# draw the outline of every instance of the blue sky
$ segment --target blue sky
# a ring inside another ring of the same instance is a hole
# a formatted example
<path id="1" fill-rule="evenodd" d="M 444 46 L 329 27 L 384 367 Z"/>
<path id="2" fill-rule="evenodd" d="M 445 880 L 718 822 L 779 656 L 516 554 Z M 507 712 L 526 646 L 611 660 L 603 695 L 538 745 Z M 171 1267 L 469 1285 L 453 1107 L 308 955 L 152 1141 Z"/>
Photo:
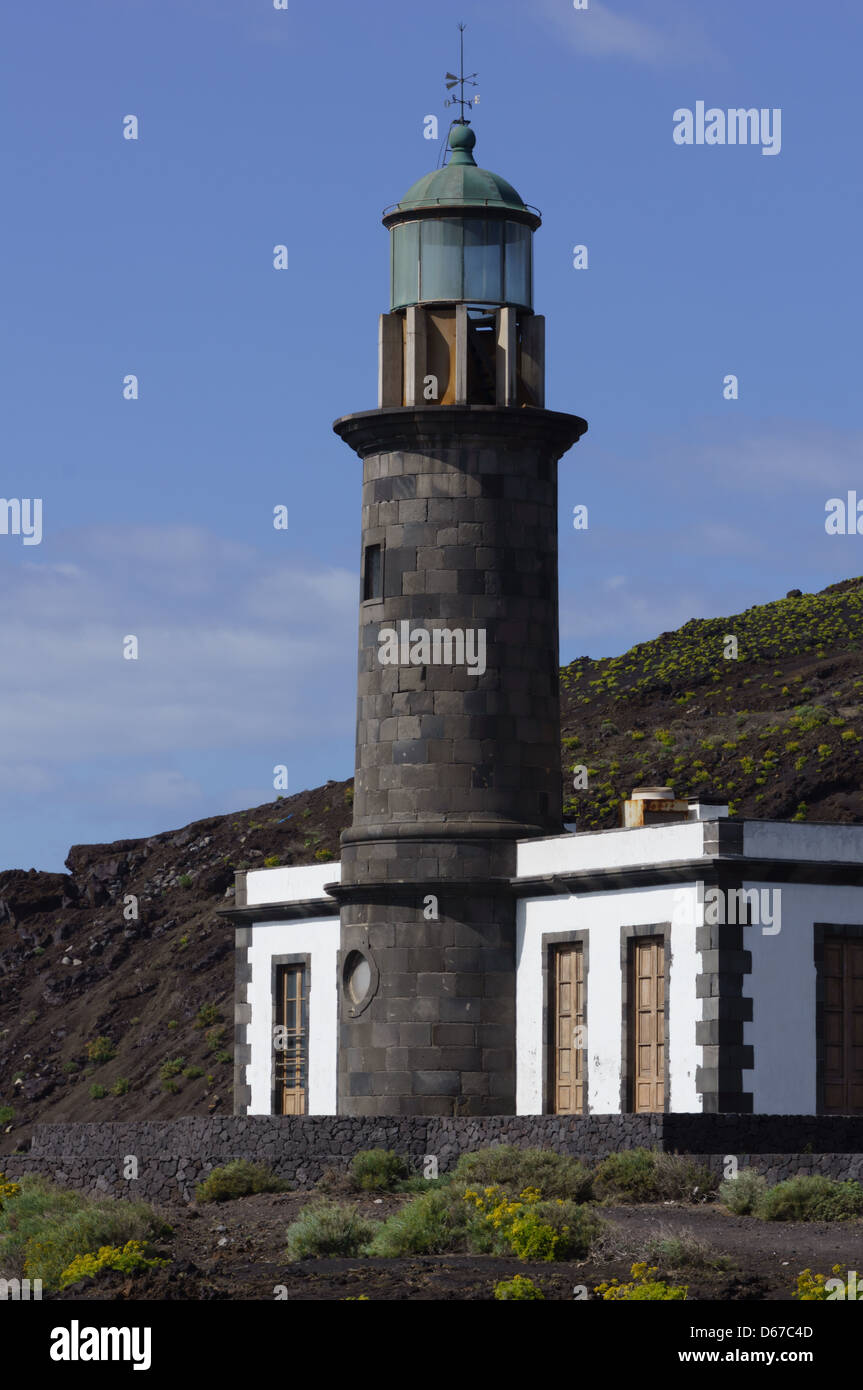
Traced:
<path id="1" fill-rule="evenodd" d="M 723 614 L 863 572 L 863 538 L 825 535 L 824 501 L 861 485 L 859 60 L 863 22 L 856 0 L 592 1 L 580 12 L 567 0 L 372 0 L 290 0 L 285 12 L 268 0 L 48 0 L 6 8 L 0 30 L 3 177 L 2 496 L 43 499 L 42 544 L 0 534 L 0 866 L 60 868 L 70 843 L 138 836 L 272 798 L 274 764 L 287 764 L 291 792 L 352 773 L 361 465 L 330 430 L 336 416 L 375 406 L 377 314 L 388 308 L 388 245 L 379 214 L 438 160 L 438 145 L 423 139 L 424 116 L 435 113 L 446 131 L 443 73 L 457 63 L 457 20 L 466 22 L 466 68 L 478 71 L 477 162 L 502 174 L 544 214 L 535 249 L 535 308 L 548 316 L 548 406 L 586 415 L 591 429 L 561 466 L 561 657 L 612 655 L 694 617 Z M 757 146 L 677 146 L 673 112 L 702 100 L 709 106 L 782 109 L 782 152 L 770 158 Z M 589 530 L 575 533 L 569 521 L 575 503 L 589 506 Z M 288 245 L 289 270 L 273 270 L 273 245 Z M 573 245 L 588 245 L 589 269 L 572 269 Z M 124 635 L 140 638 L 139 660 L 122 659 Z M 723 400 L 725 374 L 739 376 L 739 400 Z M 139 376 L 139 400 L 122 399 L 126 374 Z M 275 505 L 289 507 L 289 530 L 272 529 Z M 139 119 L 139 140 L 122 139 L 127 114 Z"/>

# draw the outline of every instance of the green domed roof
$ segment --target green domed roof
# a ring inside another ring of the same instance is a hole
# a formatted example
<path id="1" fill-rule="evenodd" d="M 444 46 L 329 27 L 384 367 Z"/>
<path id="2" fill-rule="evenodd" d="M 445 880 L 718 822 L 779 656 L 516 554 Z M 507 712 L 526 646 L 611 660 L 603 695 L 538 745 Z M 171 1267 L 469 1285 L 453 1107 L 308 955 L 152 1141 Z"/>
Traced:
<path id="1" fill-rule="evenodd" d="M 395 208 L 388 210 L 390 215 L 426 208 L 443 207 L 485 207 L 530 214 L 533 210 L 529 209 L 513 186 L 499 175 L 478 167 L 472 153 L 477 138 L 467 123 L 458 122 L 451 127 L 448 140 L 451 156 L 447 164 L 418 180 L 407 192 Z"/>

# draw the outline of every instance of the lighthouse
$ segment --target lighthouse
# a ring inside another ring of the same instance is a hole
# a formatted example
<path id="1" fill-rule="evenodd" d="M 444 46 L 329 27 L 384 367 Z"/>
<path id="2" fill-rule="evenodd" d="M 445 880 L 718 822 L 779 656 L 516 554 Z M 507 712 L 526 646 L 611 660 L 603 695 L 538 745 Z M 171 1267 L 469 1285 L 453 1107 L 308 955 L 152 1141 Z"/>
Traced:
<path id="1" fill-rule="evenodd" d="M 544 319 L 533 307 L 533 239 L 542 219 L 505 179 L 479 166 L 462 94 L 461 115 L 450 127 L 447 164 L 420 179 L 382 218 L 390 238 L 390 307 L 378 320 L 378 407 L 338 418 L 333 429 L 362 462 L 362 510 L 355 777 L 352 826 L 342 835 L 341 882 L 329 890 L 339 903 L 338 1113 L 352 1116 L 513 1114 L 515 1110 L 516 848 L 518 841 L 561 833 L 557 535 L 557 462 L 588 428 L 582 417 L 545 409 Z"/>
<path id="2" fill-rule="evenodd" d="M 508 182 L 480 167 L 463 97 L 460 114 L 448 133 L 448 162 L 416 183 L 382 218 L 390 238 L 390 302 L 378 325 L 378 405 L 335 421 L 346 466 L 362 472 L 356 756 L 352 825 L 343 834 L 340 862 L 238 868 L 227 918 L 235 934 L 234 1112 L 256 1118 L 254 1153 L 282 1155 L 287 1175 L 370 1146 L 443 1156 L 492 1142 L 533 1142 L 600 1157 L 612 1146 L 654 1145 L 718 1155 L 768 1133 L 772 1153 L 790 1152 L 804 1132 L 832 1164 L 843 1145 L 860 1149 L 863 1079 L 858 1036 L 863 983 L 863 827 L 738 819 L 720 799 L 660 786 L 635 787 L 614 830 L 572 835 L 562 828 L 558 673 L 557 464 L 588 427 L 582 418 L 545 408 L 544 320 L 533 310 L 533 240 L 541 219 Z"/>

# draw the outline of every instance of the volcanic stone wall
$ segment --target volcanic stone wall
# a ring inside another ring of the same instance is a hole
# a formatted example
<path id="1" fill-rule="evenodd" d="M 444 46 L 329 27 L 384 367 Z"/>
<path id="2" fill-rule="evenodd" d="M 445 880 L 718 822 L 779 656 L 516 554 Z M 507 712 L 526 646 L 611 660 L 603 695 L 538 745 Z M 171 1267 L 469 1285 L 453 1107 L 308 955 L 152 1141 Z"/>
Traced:
<path id="1" fill-rule="evenodd" d="M 561 831 L 561 807 L 557 560 L 557 461 L 586 428 L 581 418 L 538 410 L 439 407 L 366 412 L 336 422 L 337 433 L 363 457 L 363 548 L 380 547 L 383 575 L 379 594 L 361 601 L 353 827 L 342 836 L 341 882 L 342 961 L 365 958 L 374 984 L 367 999 L 358 1001 L 342 988 L 339 1042 L 339 1112 L 354 1117 L 507 1115 L 515 1109 L 515 905 L 510 889 L 517 838 Z M 422 650 L 442 630 L 465 641 L 463 652 Z M 380 636 L 397 635 L 396 662 L 384 662 Z"/>
<path id="2" fill-rule="evenodd" d="M 193 1118 L 123 1124 L 62 1124 L 37 1126 L 29 1153 L 12 1155 L 2 1161 L 7 1178 L 35 1172 L 81 1190 L 160 1201 L 191 1200 L 196 1185 L 214 1168 L 240 1157 L 264 1164 L 299 1189 L 311 1188 L 327 1169 L 345 1169 L 356 1152 L 376 1146 L 397 1151 L 421 1172 L 424 1157 L 435 1156 L 440 1172 L 450 1171 L 461 1154 L 499 1143 L 548 1148 L 592 1160 L 635 1146 L 687 1152 L 721 1174 L 727 1155 L 734 1155 L 742 1168 L 752 1164 L 772 1182 L 800 1173 L 863 1180 L 863 1117 L 688 1115 L 613 1115 L 450 1118 L 258 1117 Z M 124 1178 L 131 1158 L 137 1161 L 137 1179 Z M 800 1145 L 809 1143 L 820 1151 L 801 1153 Z"/>
<path id="3" fill-rule="evenodd" d="M 559 831 L 561 811 L 557 542 L 557 460 L 586 427 L 580 418 L 543 411 L 438 407 L 370 412 L 337 422 L 339 435 L 363 456 L 363 545 L 382 547 L 383 577 L 381 598 L 361 602 L 353 837 L 363 830 L 448 821 L 510 823 L 516 834 Z M 403 621 L 407 631 L 482 633 L 485 670 L 464 660 L 421 660 L 423 643 L 399 655 L 399 664 L 382 663 L 381 630 L 400 632 Z"/>

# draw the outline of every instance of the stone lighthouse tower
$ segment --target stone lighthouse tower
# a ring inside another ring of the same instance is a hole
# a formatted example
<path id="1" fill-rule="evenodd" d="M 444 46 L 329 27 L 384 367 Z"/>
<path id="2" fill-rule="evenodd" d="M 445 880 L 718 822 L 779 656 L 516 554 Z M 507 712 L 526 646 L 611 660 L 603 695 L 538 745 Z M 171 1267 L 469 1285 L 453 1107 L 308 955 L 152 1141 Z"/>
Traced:
<path id="1" fill-rule="evenodd" d="M 382 219 L 390 234 L 391 302 L 379 325 L 378 408 L 340 418 L 333 427 L 362 461 L 362 552 L 355 785 L 352 826 L 342 837 L 342 882 L 331 890 L 341 904 L 338 1113 L 349 1115 L 478 1115 L 515 1113 L 515 922 L 513 880 L 518 839 L 561 833 L 557 543 L 557 461 L 587 429 L 584 419 L 544 408 L 544 320 L 532 310 L 532 242 L 541 219 L 507 181 L 476 165 L 474 133 L 464 115 L 450 128 L 448 164 L 418 181 Z"/>

